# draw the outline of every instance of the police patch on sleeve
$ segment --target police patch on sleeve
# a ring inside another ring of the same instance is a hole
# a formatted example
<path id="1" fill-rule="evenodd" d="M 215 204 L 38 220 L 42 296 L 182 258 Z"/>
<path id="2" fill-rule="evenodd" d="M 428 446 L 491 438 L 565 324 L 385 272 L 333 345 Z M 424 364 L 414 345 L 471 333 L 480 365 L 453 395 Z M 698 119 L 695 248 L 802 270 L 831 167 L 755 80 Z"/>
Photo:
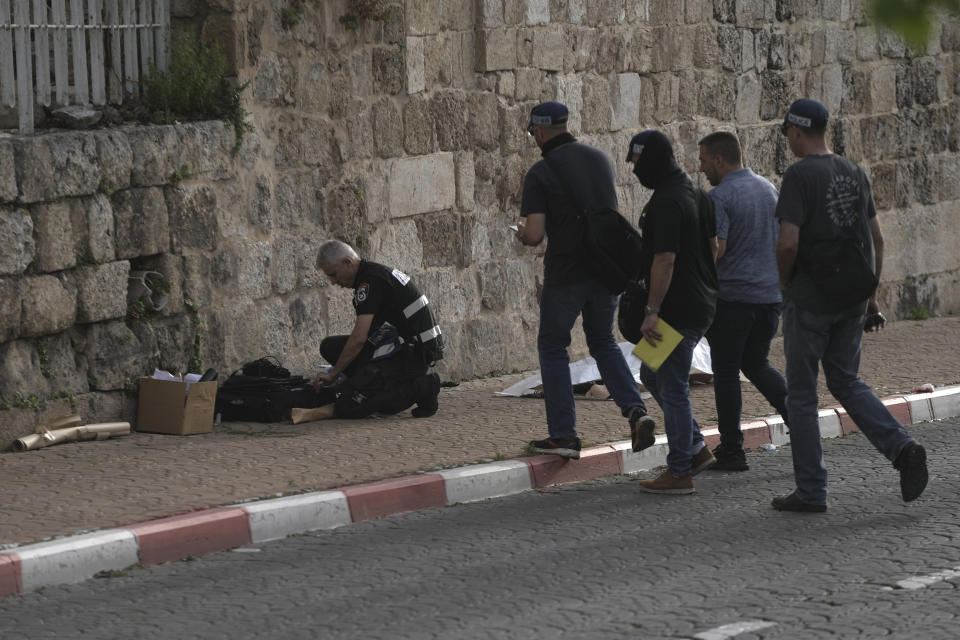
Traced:
<path id="1" fill-rule="evenodd" d="M 367 283 L 362 283 L 358 285 L 356 290 L 355 297 L 357 302 L 360 303 L 364 302 L 368 297 L 370 285 Z"/>

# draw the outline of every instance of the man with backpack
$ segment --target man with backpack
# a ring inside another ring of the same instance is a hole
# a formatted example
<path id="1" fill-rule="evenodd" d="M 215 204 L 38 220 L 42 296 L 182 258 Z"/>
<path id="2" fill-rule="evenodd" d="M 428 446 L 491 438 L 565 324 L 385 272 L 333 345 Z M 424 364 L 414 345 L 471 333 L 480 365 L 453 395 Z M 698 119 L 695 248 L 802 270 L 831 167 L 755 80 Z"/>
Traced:
<path id="1" fill-rule="evenodd" d="M 530 442 L 535 451 L 575 459 L 580 457 L 581 443 L 576 430 L 576 412 L 567 351 L 575 322 L 580 316 L 590 354 L 596 361 L 604 383 L 635 434 L 642 434 L 642 449 L 653 444 L 654 421 L 647 414 L 645 405 L 623 355 L 614 338 L 612 330 L 617 298 L 593 273 L 583 242 L 583 216 L 602 208 L 617 209 L 613 166 L 602 151 L 578 142 L 567 130 L 568 108 L 560 102 L 543 102 L 532 109 L 527 131 L 541 150 L 543 158 L 532 166 L 525 176 L 520 213 L 522 219 L 517 226 L 516 237 L 525 245 L 534 246 L 549 238 L 544 261 L 544 279 L 540 301 L 540 322 L 537 344 L 542 377 L 549 438 Z"/>
<path id="2" fill-rule="evenodd" d="M 438 411 L 439 378 L 436 373 L 427 373 L 428 368 L 443 357 L 443 340 L 427 299 L 404 272 L 361 259 L 351 245 L 332 239 L 320 247 L 316 263 L 333 284 L 354 290 L 353 304 L 357 317 L 351 335 L 328 336 L 320 344 L 321 355 L 334 365 L 328 370 L 318 373 L 315 382 L 318 388 L 337 384 L 342 374 L 344 379 L 330 415 L 316 417 L 360 418 L 376 412 L 394 414 L 416 405 L 412 411 L 413 417 L 430 417 Z"/>
<path id="3" fill-rule="evenodd" d="M 818 418 L 817 379 L 821 362 L 829 389 L 874 446 L 899 470 L 901 495 L 908 502 L 918 498 L 928 481 L 925 449 L 915 442 L 858 375 L 862 332 L 881 328 L 885 321 L 879 311 L 876 291 L 883 260 L 883 240 L 868 179 L 860 167 L 830 151 L 824 139 L 829 115 L 825 106 L 814 99 L 800 99 L 791 104 L 781 129 L 793 154 L 800 159 L 785 172 L 775 215 L 781 221 L 777 253 L 779 277 L 785 300 L 783 320 L 791 446 L 796 486 L 793 492 L 773 499 L 772 506 L 779 511 L 826 512 L 827 474 L 823 459 Z"/>
<path id="4" fill-rule="evenodd" d="M 647 342 L 664 350 L 661 319 L 682 335 L 680 341 L 655 372 L 645 362 L 641 367 L 641 381 L 662 408 L 668 444 L 667 470 L 655 479 L 640 481 L 640 489 L 646 492 L 668 494 L 689 494 L 695 491 L 693 476 L 716 462 L 705 442 L 692 412 L 689 396 L 689 376 L 694 349 L 710 325 L 715 313 L 717 290 L 715 260 L 717 253 L 717 232 L 713 205 L 708 195 L 696 186 L 677 164 L 671 143 L 662 132 L 647 129 L 632 138 L 626 160 L 634 164 L 633 171 L 641 183 L 654 193 L 643 209 L 641 221 L 642 244 L 641 277 L 647 284 L 648 299 L 640 332 Z"/>

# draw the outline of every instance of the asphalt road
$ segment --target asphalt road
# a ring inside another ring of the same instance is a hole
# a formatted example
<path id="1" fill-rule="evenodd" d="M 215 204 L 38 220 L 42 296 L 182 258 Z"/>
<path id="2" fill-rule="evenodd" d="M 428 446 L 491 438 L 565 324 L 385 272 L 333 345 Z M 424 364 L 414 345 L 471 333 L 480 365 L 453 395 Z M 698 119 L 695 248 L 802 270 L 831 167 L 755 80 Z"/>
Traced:
<path id="1" fill-rule="evenodd" d="M 199 638 L 677 638 L 956 638 L 960 633 L 960 528 L 957 515 L 960 504 L 960 420 L 914 426 L 911 431 L 927 447 L 932 479 L 925 495 L 909 506 L 900 502 L 896 471 L 859 435 L 826 442 L 825 455 L 832 479 L 827 514 L 778 513 L 769 507 L 770 499 L 792 487 L 789 449 L 750 454 L 751 472 L 737 473 L 706 472 L 697 478 L 696 495 L 668 497 L 640 493 L 635 478 L 620 477 L 483 502 L 407 514 L 152 568 L 132 568 L 123 574 L 0 600 L 0 638 L 155 638 L 174 639 Z"/>

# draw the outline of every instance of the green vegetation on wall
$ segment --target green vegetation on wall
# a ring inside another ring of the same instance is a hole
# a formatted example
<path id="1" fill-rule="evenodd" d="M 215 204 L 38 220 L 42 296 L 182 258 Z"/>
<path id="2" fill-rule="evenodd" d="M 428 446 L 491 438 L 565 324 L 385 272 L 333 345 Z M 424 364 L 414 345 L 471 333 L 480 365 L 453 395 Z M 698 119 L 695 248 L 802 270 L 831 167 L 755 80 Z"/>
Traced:
<path id="1" fill-rule="evenodd" d="M 241 96 L 247 85 L 233 86 L 226 76 L 227 61 L 218 44 L 201 42 L 188 31 L 176 32 L 173 39 L 172 54 L 168 71 L 162 72 L 154 68 L 142 78 L 144 118 L 152 123 L 167 124 L 180 120 L 220 119 L 233 126 L 236 138 L 233 153 L 239 151 L 245 132 L 251 129 L 245 120 L 247 113 L 242 105 Z"/>

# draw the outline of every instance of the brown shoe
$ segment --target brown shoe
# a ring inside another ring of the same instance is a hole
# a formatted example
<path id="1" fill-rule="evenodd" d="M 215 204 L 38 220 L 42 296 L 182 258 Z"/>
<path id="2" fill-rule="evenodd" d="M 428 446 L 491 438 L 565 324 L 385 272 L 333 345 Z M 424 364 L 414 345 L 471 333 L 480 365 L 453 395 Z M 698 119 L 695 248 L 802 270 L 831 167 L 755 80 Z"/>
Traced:
<path id="1" fill-rule="evenodd" d="M 692 474 L 681 478 L 676 478 L 668 468 L 658 478 L 640 481 L 640 489 L 646 492 L 664 494 L 693 494 L 695 490 Z"/>
<path id="2" fill-rule="evenodd" d="M 718 461 L 708 447 L 704 446 L 698 453 L 692 456 L 691 463 L 691 475 L 694 476 L 714 465 Z"/>

